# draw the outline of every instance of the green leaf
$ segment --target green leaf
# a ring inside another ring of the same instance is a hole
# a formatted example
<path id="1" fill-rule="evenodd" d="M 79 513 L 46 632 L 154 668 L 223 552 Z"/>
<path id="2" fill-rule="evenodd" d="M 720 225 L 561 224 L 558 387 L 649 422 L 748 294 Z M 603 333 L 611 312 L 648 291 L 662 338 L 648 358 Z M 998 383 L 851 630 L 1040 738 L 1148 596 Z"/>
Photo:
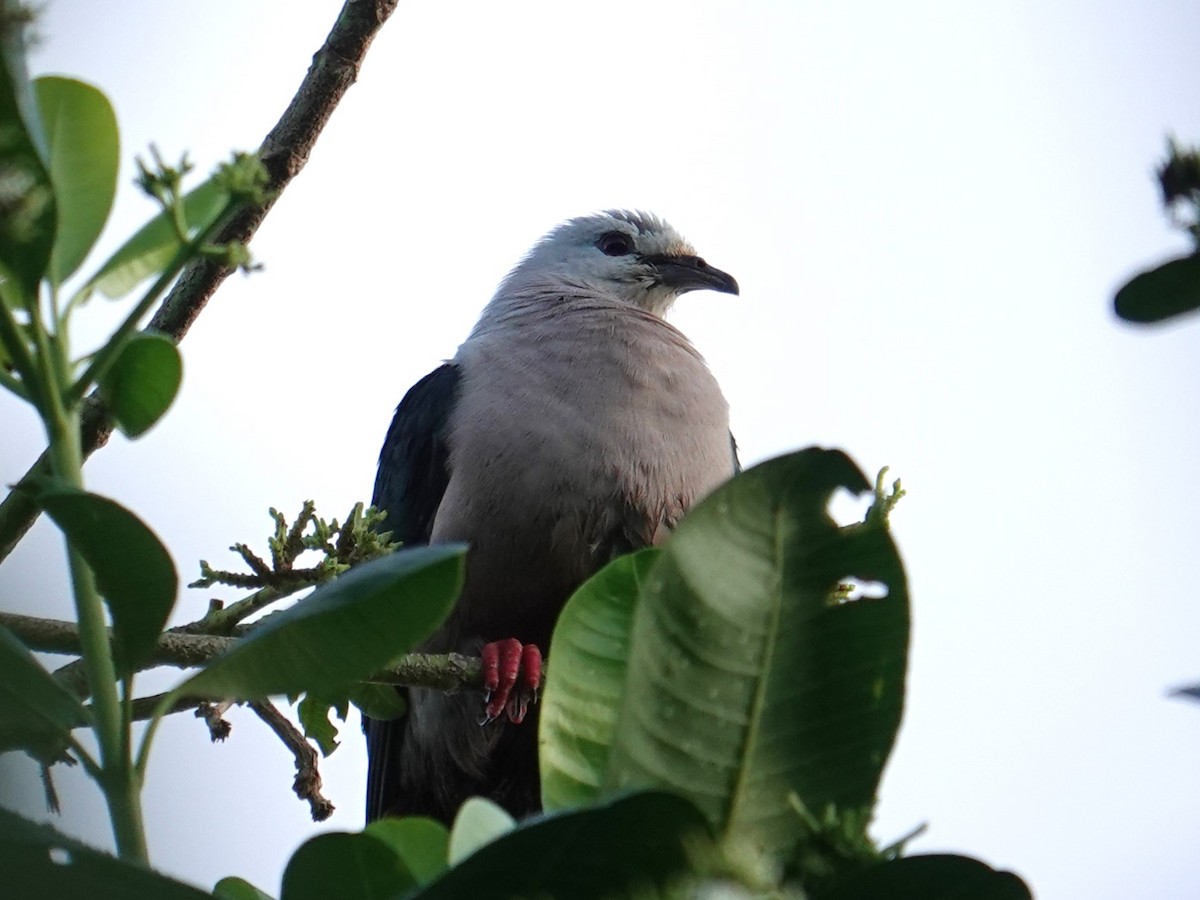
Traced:
<path id="1" fill-rule="evenodd" d="M 213 896 L 222 900 L 273 900 L 273 898 L 250 883 L 239 877 L 229 876 L 218 881 L 213 890 Z"/>
<path id="2" fill-rule="evenodd" d="M 306 737 L 316 742 L 323 756 L 329 756 L 339 745 L 337 739 L 338 729 L 329 718 L 329 711 L 335 711 L 344 723 L 347 712 L 347 701 L 332 701 L 310 692 L 299 703 L 297 709 L 298 717 Z"/>
<path id="3" fill-rule="evenodd" d="M 364 830 L 365 834 L 372 836 L 386 843 L 400 859 L 419 884 L 426 884 L 442 873 L 447 868 L 449 835 L 447 830 L 441 823 L 427 817 L 412 816 L 401 818 L 383 818 L 370 823 Z"/>
<path id="4" fill-rule="evenodd" d="M 840 486 L 858 494 L 869 487 L 865 477 L 843 453 L 812 448 L 756 466 L 720 488 L 681 521 L 646 580 L 634 617 L 628 677 L 605 779 L 606 793 L 641 786 L 665 787 L 693 800 L 725 843 L 731 858 L 760 857 L 755 865 L 768 870 L 790 857 L 801 834 L 793 794 L 813 813 L 870 808 L 899 725 L 904 691 L 909 613 L 905 579 L 896 549 L 882 523 L 839 528 L 825 510 L 830 496 Z M 834 603 L 830 596 L 839 583 L 852 579 L 884 584 L 887 598 Z"/>
<path id="5" fill-rule="evenodd" d="M 624 687 L 631 624 L 638 595 L 660 551 L 649 549 L 615 560 L 582 585 L 568 601 L 557 622 L 550 647 L 551 659 L 539 719 L 539 762 L 543 806 L 548 811 L 587 805 L 596 799 L 604 773 Z"/>
<path id="6" fill-rule="evenodd" d="M 1200 253 L 1172 260 L 1137 275 L 1117 291 L 1114 304 L 1116 315 L 1127 321 L 1137 323 L 1155 323 L 1200 308 Z"/>
<path id="7" fill-rule="evenodd" d="M 164 211 L 153 218 L 118 249 L 83 287 L 79 293 L 86 297 L 95 289 L 113 300 L 126 295 L 145 279 L 162 271 L 175 256 L 181 246 L 170 216 Z M 188 193 L 184 198 L 184 213 L 190 233 L 194 233 L 210 225 L 225 208 L 229 198 L 225 189 L 211 179 Z"/>
<path id="8" fill-rule="evenodd" d="M 447 854 L 450 865 L 455 865 L 515 827 L 515 821 L 509 813 L 493 801 L 483 797 L 472 797 L 465 801 L 457 812 L 449 836 Z"/>
<path id="9" fill-rule="evenodd" d="M 49 172 L 57 207 L 57 231 L 46 277 L 55 284 L 60 284 L 77 269 L 98 237 L 108 217 L 115 193 L 119 166 L 119 138 L 116 117 L 105 94 L 94 86 L 69 78 L 48 76 L 36 79 L 33 84 L 49 149 Z"/>
<path id="10" fill-rule="evenodd" d="M 282 879 L 281 900 L 327 900 L 344 897 L 359 900 L 385 900 L 417 886 L 417 881 L 405 868 L 402 861 L 384 842 L 369 834 L 331 832 L 319 835 L 302 844 L 289 860 Z"/>
<path id="11" fill-rule="evenodd" d="M 45 163 L 46 146 L 26 69 L 24 30 L 16 26 L 5 28 L 0 36 L 0 122 L 5 124 L 0 130 L 0 247 L 0 265 L 18 285 L 27 304 L 36 298 L 38 284 L 46 271 L 54 241 L 56 222 L 55 198 Z"/>
<path id="12" fill-rule="evenodd" d="M 450 611 L 461 587 L 464 549 L 459 545 L 438 545 L 400 551 L 358 566 L 319 588 L 295 606 L 276 614 L 178 688 L 184 694 L 218 697 L 252 698 L 310 690 L 333 693 L 380 670 L 434 630 Z"/>
<path id="13" fill-rule="evenodd" d="M 890 900 L 1032 900 L 1032 894 L 1023 881 L 1013 873 L 997 871 L 977 860 L 957 855 L 914 855 L 888 861 L 841 879 L 833 888 L 813 895 L 813 900 L 873 900 L 884 897 Z"/>
<path id="14" fill-rule="evenodd" d="M 0 625 L 0 750 L 25 749 L 44 761 L 57 755 L 65 746 L 65 740 L 72 728 L 86 723 L 86 714 L 80 702 L 38 662 L 26 646 L 7 629 Z"/>
<path id="15" fill-rule="evenodd" d="M 704 819 L 689 802 L 672 794 L 644 793 L 618 799 L 606 805 L 561 813 L 530 821 L 485 846 L 417 894 L 423 900 L 472 898 L 556 897 L 578 899 L 623 896 L 653 897 L 692 867 L 692 854 L 702 850 L 708 842 Z"/>
<path id="16" fill-rule="evenodd" d="M 398 718 L 406 714 L 408 706 L 403 695 L 391 685 L 364 683 L 356 683 L 349 688 L 347 698 L 365 715 L 378 720 L 390 720 Z"/>
<path id="17" fill-rule="evenodd" d="M 182 360 L 176 345 L 166 336 L 155 333 L 140 332 L 127 340 L 109 369 L 102 377 L 99 384 L 100 394 L 117 425 L 127 437 L 136 438 L 151 428 L 171 405 L 178 391 L 182 376 Z"/>
<path id="18" fill-rule="evenodd" d="M 140 866 L 122 862 L 59 833 L 49 826 L 36 824 L 0 807 L 0 858 L 3 862 L 3 889 L 5 898 L 56 898 L 77 897 L 93 900 L 211 900 L 211 895 Z"/>
<path id="19" fill-rule="evenodd" d="M 119 671 L 133 671 L 150 657 L 174 604 L 178 584 L 177 575 L 169 553 L 155 534 L 132 512 L 109 498 L 77 489 L 55 479 L 37 479 L 24 483 L 33 488 L 33 499 L 56 523 L 93 571 L 98 589 L 105 599 L 112 617 L 114 636 L 114 657 Z"/>

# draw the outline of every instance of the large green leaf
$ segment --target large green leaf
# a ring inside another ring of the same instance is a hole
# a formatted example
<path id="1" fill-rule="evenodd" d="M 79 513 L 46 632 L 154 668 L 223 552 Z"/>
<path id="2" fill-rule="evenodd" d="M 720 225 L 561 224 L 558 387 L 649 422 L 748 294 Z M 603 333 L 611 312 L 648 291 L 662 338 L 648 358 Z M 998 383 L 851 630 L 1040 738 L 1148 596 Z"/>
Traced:
<path id="1" fill-rule="evenodd" d="M 61 750 L 71 729 L 86 722 L 86 714 L 78 699 L 38 663 L 26 646 L 8 630 L 0 625 L 0 750 L 26 749 L 42 760 L 57 755 L 56 750 Z"/>
<path id="2" fill-rule="evenodd" d="M 916 855 L 891 860 L 839 880 L 833 888 L 813 895 L 814 900 L 923 900 L 1032 900 L 1031 892 L 1021 879 L 1013 873 L 997 871 L 977 860 L 957 855 Z"/>
<path id="3" fill-rule="evenodd" d="M 140 866 L 125 863 L 65 836 L 46 825 L 38 825 L 0 807 L 0 858 L 2 865 L 3 896 L 7 898 L 86 898 L 90 900 L 211 900 L 211 895 Z"/>
<path id="4" fill-rule="evenodd" d="M 1168 261 L 1157 267 L 1138 274 L 1117 291 L 1114 304 L 1116 314 L 1122 319 L 1136 323 L 1155 323 L 1200 308 L 1200 253 Z"/>
<path id="5" fill-rule="evenodd" d="M 54 284 L 60 284 L 76 270 L 98 237 L 108 217 L 115 192 L 119 166 L 119 138 L 116 117 L 106 96 L 95 87 L 73 79 L 47 75 L 35 80 L 34 87 L 49 151 L 49 171 L 57 207 L 57 231 L 47 276 Z"/>
<path id="6" fill-rule="evenodd" d="M 47 150 L 25 65 L 23 29 L 14 25 L 0 30 L 0 130 L 0 265 L 17 283 L 27 303 L 36 297 L 37 286 L 46 271 L 54 241 L 56 213 L 53 190 L 45 162 Z"/>
<path id="7" fill-rule="evenodd" d="M 543 805 L 548 812 L 593 803 L 601 784 L 624 687 L 631 624 L 638 595 L 659 551 L 649 549 L 616 559 L 581 586 L 566 605 L 557 622 L 550 647 L 551 659 L 539 719 L 539 764 Z"/>
<path id="8" fill-rule="evenodd" d="M 403 550 L 361 565 L 319 588 L 295 606 L 273 616 L 177 689 L 186 695 L 252 698 L 276 694 L 296 694 L 302 691 L 334 692 L 385 667 L 434 630 L 452 608 L 461 587 L 464 549 L 458 545 L 440 545 Z"/>
<path id="9" fill-rule="evenodd" d="M 174 604 L 178 584 L 177 575 L 169 553 L 155 534 L 132 512 L 109 498 L 77 489 L 57 480 L 39 479 L 32 483 L 33 499 L 56 523 L 92 569 L 98 589 L 105 599 L 112 617 L 114 636 L 114 655 L 119 671 L 132 671 L 149 658 Z"/>
<path id="10" fill-rule="evenodd" d="M 353 898 L 357 900 L 384 900 L 416 887 L 418 882 L 386 843 L 370 834 L 332 832 L 319 835 L 302 844 L 289 860 L 282 879 L 281 900 L 330 900 L 334 898 Z"/>
<path id="11" fill-rule="evenodd" d="M 844 453 L 813 448 L 756 466 L 729 482 L 691 512 L 668 540 L 643 589 L 635 615 L 626 688 L 606 772 L 606 792 L 644 786 L 668 788 L 694 800 L 734 858 L 750 854 L 749 866 L 777 867 L 792 852 L 801 833 L 791 794 L 818 816 L 831 805 L 842 811 L 870 808 L 899 724 L 904 691 L 909 613 L 905 581 L 898 554 L 883 524 L 839 528 L 825 510 L 832 492 L 841 486 L 857 494 L 869 487 L 864 477 Z M 847 579 L 883 583 L 887 598 L 834 603 L 830 592 Z"/>
<path id="12" fill-rule="evenodd" d="M 119 248 L 84 286 L 79 292 L 85 296 L 96 290 L 113 299 L 124 296 L 145 279 L 162 271 L 180 249 L 179 239 L 169 216 L 164 212 L 154 217 Z M 194 233 L 210 224 L 224 209 L 229 199 L 227 191 L 210 179 L 188 193 L 184 199 L 185 218 L 190 231 Z"/>
<path id="13" fill-rule="evenodd" d="M 642 898 L 660 897 L 668 884 L 691 870 L 708 836 L 703 818 L 687 800 L 670 794 L 649 792 L 617 799 L 609 804 L 552 815 L 526 823 L 475 852 L 416 895 L 420 900 L 479 898 L 554 897 L 575 900 L 633 895 Z"/>
<path id="14" fill-rule="evenodd" d="M 99 390 L 106 407 L 123 433 L 131 438 L 138 437 L 152 427 L 171 405 L 178 391 L 182 377 L 182 361 L 177 346 L 165 335 L 148 332 L 140 332 L 130 337 L 125 343 L 111 366 L 100 379 Z"/>

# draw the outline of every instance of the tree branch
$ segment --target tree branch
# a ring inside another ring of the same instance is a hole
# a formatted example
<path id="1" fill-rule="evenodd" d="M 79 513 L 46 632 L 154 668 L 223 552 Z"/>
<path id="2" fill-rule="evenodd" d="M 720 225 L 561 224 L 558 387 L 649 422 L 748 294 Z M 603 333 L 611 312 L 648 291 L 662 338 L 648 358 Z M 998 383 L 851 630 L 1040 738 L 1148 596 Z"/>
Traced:
<path id="1" fill-rule="evenodd" d="M 398 0 L 346 0 L 335 24 L 313 61 L 295 96 L 258 151 L 270 175 L 270 200 L 243 210 L 214 237 L 214 242 L 249 241 L 283 190 L 307 162 L 311 149 L 340 100 L 356 79 L 361 64 L 374 37 L 396 7 Z M 179 342 L 221 283 L 232 270 L 205 259 L 199 259 L 187 266 L 148 324 L 148 329 L 164 333 Z M 41 513 L 24 491 L 12 490 L 0 505 L 0 562 L 7 556 Z M 81 439 L 84 458 L 106 443 L 113 430 L 102 404 L 94 394 L 87 397 L 82 412 Z M 17 484 L 18 488 L 29 479 L 50 473 L 48 452 L 44 452 Z"/>
<path id="2" fill-rule="evenodd" d="M 369 676 L 365 682 L 434 689 L 449 692 L 471 689 L 482 689 L 482 672 L 479 658 L 455 653 L 442 654 L 406 654 L 392 667 Z M 182 668 L 198 667 L 234 646 L 240 638 L 168 632 L 160 635 L 155 652 L 144 668 L 167 666 Z M 78 654 L 80 650 L 79 634 L 76 623 L 0 612 L 0 625 L 8 629 L 32 650 L 60 654 Z M 188 704 L 179 705 L 180 709 L 195 706 L 198 700 L 194 699 Z"/>
<path id="3" fill-rule="evenodd" d="M 456 691 L 483 687 L 480 658 L 453 654 L 407 654 L 395 666 L 364 679 L 369 682 Z M 308 802 L 314 821 L 323 821 L 333 813 L 334 806 L 321 792 L 322 783 L 318 768 L 319 755 L 303 734 L 269 701 L 249 700 L 247 704 L 287 747 L 295 759 L 296 773 L 293 788 L 298 797 Z M 154 654 L 144 668 L 167 666 L 190 668 L 199 666 L 236 645 L 254 626 L 237 627 L 240 637 L 187 633 L 172 631 L 160 635 Z M 77 655 L 81 648 L 78 626 L 72 622 L 0 612 L 0 623 L 34 651 Z M 206 698 L 191 696 L 176 697 L 164 711 L 159 708 L 166 694 L 134 698 L 131 711 L 133 720 L 145 720 L 160 711 L 164 716 L 190 709 L 206 721 L 211 739 L 222 740 L 229 735 L 229 724 L 221 717 L 228 703 L 214 705 Z M 57 673 L 71 689 L 82 696 L 87 692 L 87 684 L 73 677 L 76 673 L 67 665 Z"/>
<path id="4" fill-rule="evenodd" d="M 299 798 L 309 803 L 313 820 L 318 822 L 327 819 L 334 812 L 334 805 L 321 794 L 322 783 L 318 769 L 319 758 L 316 750 L 293 724 L 269 702 L 252 701 L 247 704 L 252 710 L 277 736 L 293 754 L 297 773 L 292 787 Z"/>
<path id="5" fill-rule="evenodd" d="M 209 727 L 210 735 L 214 741 L 224 739 L 214 728 L 213 724 L 202 709 L 206 704 L 211 705 L 211 699 L 194 696 L 180 696 L 167 708 L 162 712 L 164 716 L 186 711 L 193 711 L 197 718 L 204 718 Z M 132 702 L 132 721 L 144 721 L 150 719 L 157 710 L 159 705 L 166 697 L 165 693 L 136 697 Z"/>
<path id="6" fill-rule="evenodd" d="M 0 612 L 0 623 L 25 643 L 32 650 L 58 654 L 80 655 L 81 649 L 78 626 L 73 622 Z M 180 668 L 197 667 L 233 645 L 235 638 L 206 635 L 185 635 L 168 632 L 159 636 L 157 649 L 150 667 L 168 665 Z M 109 628 L 110 642 L 113 634 Z"/>

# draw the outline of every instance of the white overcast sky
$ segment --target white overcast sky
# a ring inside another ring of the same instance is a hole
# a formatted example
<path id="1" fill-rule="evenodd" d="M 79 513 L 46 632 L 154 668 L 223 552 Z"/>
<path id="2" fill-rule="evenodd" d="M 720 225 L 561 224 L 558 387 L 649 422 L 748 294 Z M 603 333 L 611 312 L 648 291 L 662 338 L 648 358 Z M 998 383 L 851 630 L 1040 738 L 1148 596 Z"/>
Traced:
<path id="1" fill-rule="evenodd" d="M 911 579 L 914 619 L 910 692 L 903 731 L 883 786 L 875 834 L 886 842 L 928 821 L 913 850 L 964 852 L 1023 874 L 1041 898 L 1173 898 L 1200 895 L 1200 706 L 1166 698 L 1169 687 L 1200 680 L 1200 438 L 1197 433 L 1200 317 L 1148 332 L 1119 325 L 1109 312 L 1112 290 L 1137 268 L 1185 248 L 1160 215 L 1152 173 L 1168 133 L 1200 141 L 1200 4 L 1179 2 L 620 2 L 400 3 L 311 158 L 252 244 L 266 270 L 225 284 L 186 339 L 183 394 L 162 426 L 134 444 L 118 437 L 87 466 L 89 485 L 130 505 L 162 535 L 187 580 L 201 558 L 226 565 L 232 541 L 263 545 L 271 505 L 293 512 L 308 497 L 329 517 L 370 496 L 376 455 L 394 407 L 408 386 L 453 352 L 500 278 L 538 236 L 562 219 L 604 207 L 633 206 L 661 213 L 742 284 L 743 296 L 688 294 L 673 317 L 710 361 L 729 398 L 746 463 L 812 444 L 844 447 L 868 473 L 889 464 L 911 492 L 893 518 Z M 100 85 L 114 101 L 123 133 L 121 195 L 101 250 L 110 250 L 152 211 L 130 186 L 132 158 L 154 140 L 168 157 L 187 149 L 203 171 L 232 149 L 255 148 L 288 101 L 341 4 L 47 0 L 33 70 L 70 74 Z M 163 728 L 146 791 L 152 856 L 160 867 L 204 886 L 235 873 L 274 893 L 286 856 L 317 828 L 291 793 L 291 759 L 247 712 L 234 711 L 232 739 L 212 747 L 196 720 L 180 716 Z M 0 606 L 62 616 L 70 610 L 56 534 L 43 523 L 0 571 Z M 365 752 L 354 721 L 322 774 L 337 813 L 324 829 L 360 826 Z M 36 419 L 8 396 L 1 398 L 0 479 L 13 482 L 43 446 Z M 108 840 L 101 801 L 76 773 L 65 773 L 66 828 L 96 842 Z M 22 786 L 13 800 L 37 806 L 34 768 L 9 762 Z M 94 300 L 80 331 L 99 328 L 115 311 Z M 178 615 L 194 619 L 210 594 L 186 591 Z"/>

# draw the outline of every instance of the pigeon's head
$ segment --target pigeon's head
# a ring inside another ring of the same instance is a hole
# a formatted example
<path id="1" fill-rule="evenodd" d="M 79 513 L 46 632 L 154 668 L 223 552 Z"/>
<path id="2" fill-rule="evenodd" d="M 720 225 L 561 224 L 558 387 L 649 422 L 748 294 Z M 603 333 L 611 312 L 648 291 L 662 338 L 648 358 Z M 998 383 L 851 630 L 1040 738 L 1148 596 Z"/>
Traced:
<path id="1" fill-rule="evenodd" d="M 518 288 L 543 279 L 603 292 L 627 304 L 661 316 L 681 293 L 705 288 L 735 295 L 740 291 L 734 277 L 707 264 L 668 223 L 646 212 L 614 210 L 568 220 L 545 236 L 510 274 L 505 284 Z"/>

